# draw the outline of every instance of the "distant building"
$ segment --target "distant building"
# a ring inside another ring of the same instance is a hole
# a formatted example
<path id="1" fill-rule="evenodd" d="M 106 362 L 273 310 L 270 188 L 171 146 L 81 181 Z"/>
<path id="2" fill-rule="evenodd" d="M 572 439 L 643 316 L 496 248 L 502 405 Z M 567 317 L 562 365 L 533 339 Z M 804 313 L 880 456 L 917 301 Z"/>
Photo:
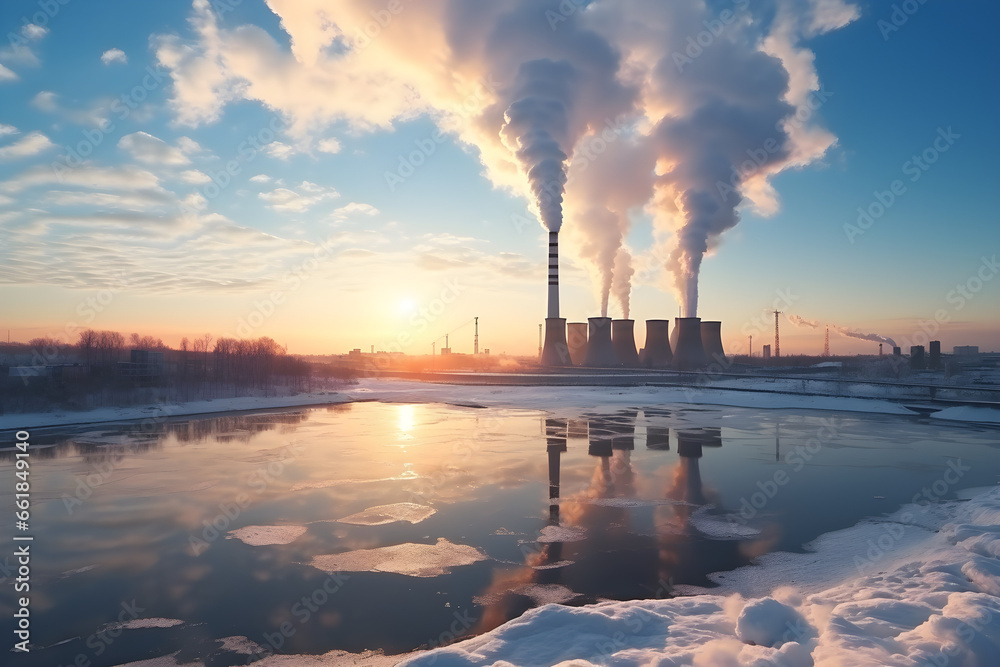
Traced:
<path id="1" fill-rule="evenodd" d="M 767 344 L 763 346 L 763 359 L 768 361 L 771 357 L 771 344 Z"/>
<path id="2" fill-rule="evenodd" d="M 921 369 L 925 367 L 925 350 L 924 346 L 910 346 L 910 364 L 912 368 Z"/>
<path id="3" fill-rule="evenodd" d="M 953 354 L 956 356 L 979 356 L 979 350 L 978 346 L 955 346 L 953 349 Z"/>
<path id="4" fill-rule="evenodd" d="M 163 377 L 164 372 L 164 353 L 160 351 L 154 351 L 131 349 L 129 362 L 119 362 L 118 371 L 121 376 L 139 380 L 150 380 Z"/>

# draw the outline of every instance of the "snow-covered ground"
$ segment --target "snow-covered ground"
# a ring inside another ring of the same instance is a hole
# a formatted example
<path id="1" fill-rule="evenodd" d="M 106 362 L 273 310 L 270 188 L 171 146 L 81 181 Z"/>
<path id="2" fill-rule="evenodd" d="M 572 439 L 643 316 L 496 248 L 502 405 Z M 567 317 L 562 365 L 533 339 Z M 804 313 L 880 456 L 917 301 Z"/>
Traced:
<path id="1" fill-rule="evenodd" d="M 716 577 L 723 587 L 706 592 L 688 588 L 690 595 L 669 599 L 602 603 L 581 608 L 551 604 L 538 607 L 488 633 L 460 643 L 412 656 L 400 663 L 409 667 L 464 667 L 474 665 L 587 667 L 593 665 L 680 667 L 931 667 L 935 666 L 996 667 L 1000 659 L 1000 487 L 970 493 L 971 499 L 929 506 L 907 505 L 891 516 L 823 536 L 814 543 L 812 554 L 769 554 L 757 564 Z"/>
<path id="2" fill-rule="evenodd" d="M 493 386 L 455 385 L 399 380 L 366 379 L 339 392 L 323 391 L 276 397 L 244 397 L 116 408 L 103 408 L 86 411 L 63 411 L 0 415 L 0 431 L 6 430 L 134 420 L 158 419 L 237 411 L 284 408 L 339 403 L 357 400 L 378 400 L 390 402 L 435 402 L 459 405 L 544 409 L 553 411 L 594 408 L 603 406 L 685 404 L 713 405 L 765 409 L 809 409 L 906 415 L 915 414 L 900 404 L 874 398 L 822 396 L 806 396 L 794 393 L 794 384 L 788 384 L 789 393 L 759 393 L 692 387 L 526 386 Z M 1000 424 L 1000 410 L 988 408 L 954 407 L 935 412 L 931 417 L 960 421 Z"/>

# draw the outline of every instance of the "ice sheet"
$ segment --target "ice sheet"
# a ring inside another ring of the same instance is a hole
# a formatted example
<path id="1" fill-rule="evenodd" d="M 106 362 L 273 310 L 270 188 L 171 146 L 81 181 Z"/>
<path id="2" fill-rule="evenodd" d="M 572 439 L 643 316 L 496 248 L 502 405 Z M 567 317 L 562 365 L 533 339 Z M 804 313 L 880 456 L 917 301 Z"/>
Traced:
<path id="1" fill-rule="evenodd" d="M 436 510 L 430 507 L 412 503 L 400 503 L 376 506 L 363 511 L 337 520 L 337 522 L 357 525 L 376 526 L 403 521 L 407 521 L 412 524 L 417 524 L 435 514 Z"/>
<path id="2" fill-rule="evenodd" d="M 232 538 L 238 539 L 248 545 L 253 546 L 283 545 L 291 543 L 303 535 L 308 529 L 304 526 L 287 525 L 285 526 L 248 526 L 231 531 L 227 534 Z"/>
<path id="3" fill-rule="evenodd" d="M 452 568 L 490 559 L 487 555 L 475 547 L 453 543 L 440 537 L 435 545 L 407 543 L 382 548 L 356 550 L 337 554 L 316 556 L 310 563 L 312 567 L 331 573 L 348 571 L 389 572 L 418 577 L 434 577 L 448 573 Z"/>

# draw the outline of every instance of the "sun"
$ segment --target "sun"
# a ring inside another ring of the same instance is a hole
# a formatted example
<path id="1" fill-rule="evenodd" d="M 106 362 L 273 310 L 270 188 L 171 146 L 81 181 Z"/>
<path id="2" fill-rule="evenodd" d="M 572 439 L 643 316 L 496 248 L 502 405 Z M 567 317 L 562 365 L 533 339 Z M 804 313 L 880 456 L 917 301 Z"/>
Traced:
<path id="1" fill-rule="evenodd" d="M 412 315 L 417 310 L 417 303 L 415 299 L 411 297 L 402 297 L 397 304 L 397 313 L 402 316 Z"/>

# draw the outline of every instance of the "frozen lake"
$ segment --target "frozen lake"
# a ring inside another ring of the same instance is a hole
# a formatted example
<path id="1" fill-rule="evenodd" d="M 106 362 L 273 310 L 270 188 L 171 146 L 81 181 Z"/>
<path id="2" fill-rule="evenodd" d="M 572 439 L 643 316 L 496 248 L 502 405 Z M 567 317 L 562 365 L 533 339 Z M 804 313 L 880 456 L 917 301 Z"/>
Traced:
<path id="1" fill-rule="evenodd" d="M 670 596 L 675 586 L 713 586 L 710 574 L 734 569 L 769 551 L 800 551 L 808 541 L 915 501 L 953 499 L 957 490 L 1000 482 L 997 429 L 907 417 L 830 412 L 682 406 L 562 410 L 556 415 L 533 410 L 367 402 L 323 408 L 33 432 L 32 655 L 16 664 L 70 665 L 82 655 L 92 666 L 116 665 L 178 652 L 176 662 L 198 660 L 207 665 L 245 664 L 253 653 L 320 654 L 333 650 L 402 653 L 481 633 L 548 601 L 576 604 Z M 11 637 L 12 590 L 7 585 L 0 599 L 1 629 Z M 0 456 L 0 477 L 13 480 L 13 451 Z M 12 484 L 3 484 L 3 506 L 13 506 Z"/>

